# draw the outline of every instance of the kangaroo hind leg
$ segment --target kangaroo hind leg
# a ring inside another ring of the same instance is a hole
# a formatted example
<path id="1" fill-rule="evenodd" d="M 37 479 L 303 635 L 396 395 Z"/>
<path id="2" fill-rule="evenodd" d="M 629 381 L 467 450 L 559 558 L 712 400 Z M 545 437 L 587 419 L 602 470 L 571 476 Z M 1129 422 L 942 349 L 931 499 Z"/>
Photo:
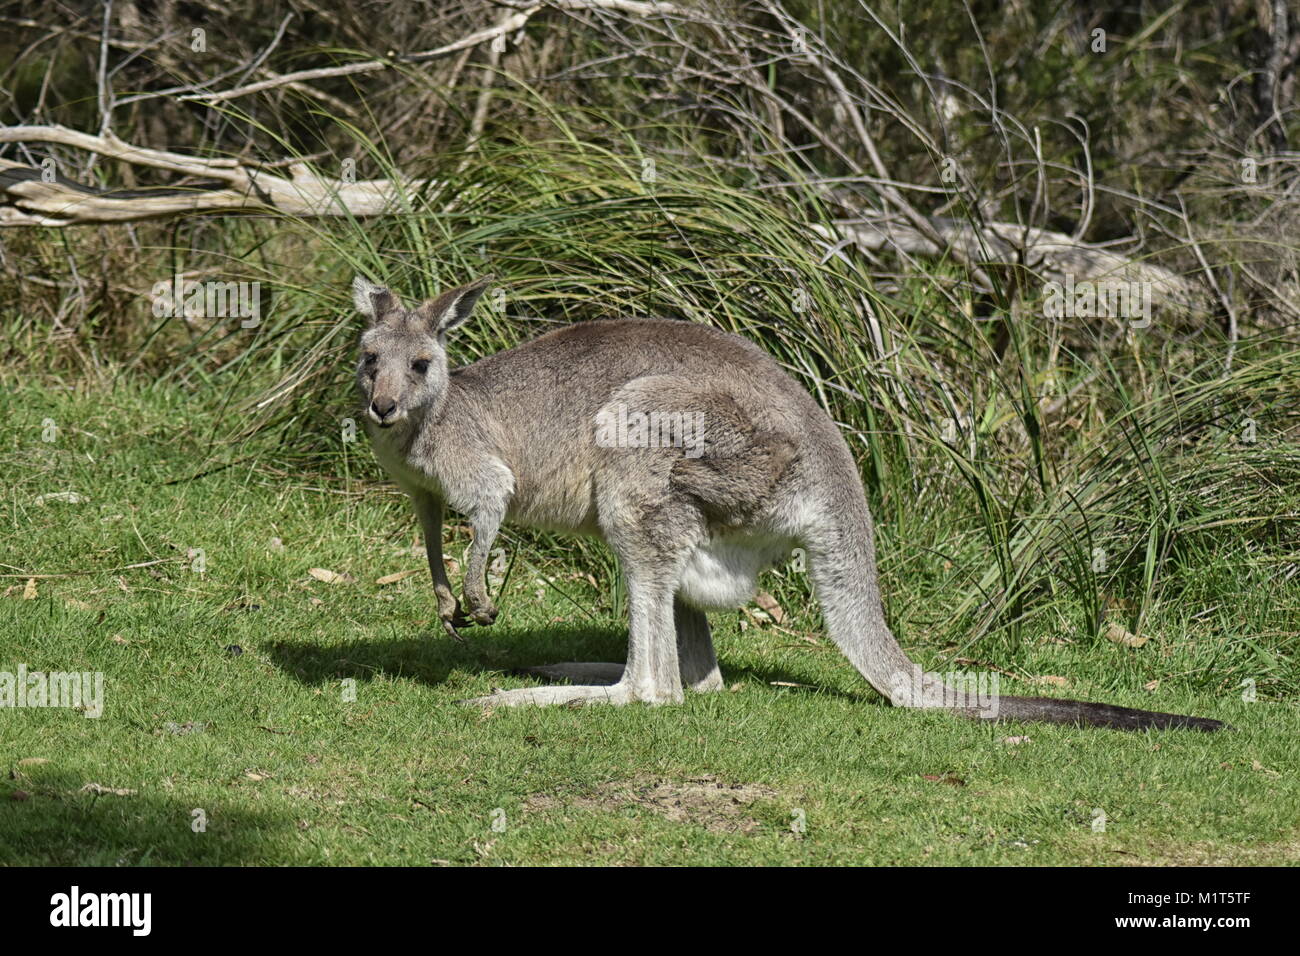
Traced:
<path id="1" fill-rule="evenodd" d="M 677 624 L 674 611 L 674 594 L 679 574 L 705 531 L 698 509 L 667 492 L 667 471 L 672 461 L 659 451 L 612 449 L 608 465 L 597 478 L 598 514 L 604 536 L 618 557 L 626 578 L 629 625 L 627 661 L 613 683 L 592 683 L 506 690 L 464 702 L 476 706 L 512 706 L 521 704 L 614 703 L 642 702 L 657 704 L 682 701 L 683 683 L 679 666 Z M 607 681 L 614 676 L 614 665 L 570 664 L 550 667 L 541 675 Z"/>
<path id="2" fill-rule="evenodd" d="M 674 602 L 674 615 L 677 640 L 679 671 L 683 687 L 699 692 L 722 690 L 723 683 L 715 653 L 708 621 L 704 612 L 688 606 L 678 599 Z M 568 662 L 557 664 L 520 668 L 519 672 L 552 680 L 568 680 L 579 684 L 600 685 L 614 685 L 621 679 L 625 668 L 623 663 L 593 662 Z"/>

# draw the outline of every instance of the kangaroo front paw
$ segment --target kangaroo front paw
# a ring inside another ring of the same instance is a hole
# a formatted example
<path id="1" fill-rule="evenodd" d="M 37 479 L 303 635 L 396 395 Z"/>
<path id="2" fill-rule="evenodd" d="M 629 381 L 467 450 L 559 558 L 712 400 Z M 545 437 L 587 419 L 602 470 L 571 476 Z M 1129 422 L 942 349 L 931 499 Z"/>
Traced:
<path id="1" fill-rule="evenodd" d="M 483 626 L 491 625 L 495 620 L 500 612 L 493 604 L 489 603 L 475 607 L 470 610 L 470 617 L 476 623 Z"/>
<path id="2" fill-rule="evenodd" d="M 438 609 L 438 617 L 445 623 L 455 623 L 461 616 L 460 604 L 450 590 L 438 588 L 436 594 Z"/>
<path id="3" fill-rule="evenodd" d="M 460 623 L 468 624 L 472 623 L 487 627 L 492 624 L 499 614 L 499 610 L 490 600 L 485 598 L 477 600 L 469 594 L 465 594 L 463 600 L 464 613 Z"/>
<path id="4" fill-rule="evenodd" d="M 438 617 L 444 629 L 454 640 L 464 643 L 464 638 L 457 632 L 457 627 L 466 625 L 468 622 L 462 612 L 458 601 L 449 589 L 439 587 L 435 588 L 438 607 Z"/>

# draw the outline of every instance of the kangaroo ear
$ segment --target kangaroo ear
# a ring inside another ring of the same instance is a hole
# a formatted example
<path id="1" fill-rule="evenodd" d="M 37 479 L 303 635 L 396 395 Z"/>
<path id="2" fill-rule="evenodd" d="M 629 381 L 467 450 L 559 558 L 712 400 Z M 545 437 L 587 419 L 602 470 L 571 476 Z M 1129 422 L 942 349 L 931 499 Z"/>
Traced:
<path id="1" fill-rule="evenodd" d="M 354 304 L 357 310 L 373 322 L 377 322 L 389 311 L 397 306 L 397 299 L 388 289 L 371 283 L 359 274 L 354 279 L 352 287 Z"/>
<path id="2" fill-rule="evenodd" d="M 430 332 L 442 339 L 450 331 L 460 326 L 470 317 L 474 306 L 495 276 L 487 275 L 467 284 L 445 292 L 437 298 L 424 303 L 416 310 L 416 314 Z"/>

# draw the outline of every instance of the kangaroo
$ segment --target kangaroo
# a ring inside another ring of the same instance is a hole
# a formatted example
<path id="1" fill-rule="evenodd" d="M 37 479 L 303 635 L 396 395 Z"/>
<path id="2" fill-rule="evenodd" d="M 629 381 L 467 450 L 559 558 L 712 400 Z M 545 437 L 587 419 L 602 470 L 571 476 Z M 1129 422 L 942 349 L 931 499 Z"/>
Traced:
<path id="1" fill-rule="evenodd" d="M 1212 732 L 1225 726 L 1217 720 L 1051 698 L 1000 697 L 992 707 L 968 703 L 966 694 L 915 664 L 898 645 L 884 618 L 874 557 L 873 528 L 860 475 L 846 442 L 827 412 L 763 350 L 743 338 L 693 322 L 669 319 L 613 319 L 572 324 L 455 370 L 448 370 L 446 337 L 467 321 L 492 277 L 481 278 L 408 310 L 391 291 L 358 276 L 353 285 L 355 307 L 370 321 L 361 338 L 357 382 L 374 451 L 383 468 L 409 496 L 423 531 L 440 619 L 455 638 L 458 625 L 490 625 L 498 616 L 484 585 L 487 560 L 502 522 L 601 537 L 616 554 L 625 574 L 630 628 L 626 663 L 565 663 L 527 669 L 530 674 L 572 682 L 506 690 L 462 703 L 480 706 L 550 705 L 586 702 L 663 704 L 682 701 L 684 690 L 716 691 L 724 687 L 705 612 L 741 606 L 751 600 L 760 572 L 788 559 L 795 546 L 804 549 L 829 636 L 872 687 L 896 706 L 945 710 L 964 716 L 1136 729 L 1178 727 Z M 467 516 L 473 531 L 461 603 L 453 593 L 442 561 L 441 530 L 445 506 Z"/>

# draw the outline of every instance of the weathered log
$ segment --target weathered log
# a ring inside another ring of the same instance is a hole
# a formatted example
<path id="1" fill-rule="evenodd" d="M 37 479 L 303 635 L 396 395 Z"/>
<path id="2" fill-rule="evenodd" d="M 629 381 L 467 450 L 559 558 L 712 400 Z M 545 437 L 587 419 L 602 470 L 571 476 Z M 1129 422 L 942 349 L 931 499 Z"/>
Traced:
<path id="1" fill-rule="evenodd" d="M 1099 294 L 1106 295 L 1140 283 L 1154 306 L 1173 307 L 1193 312 L 1209 312 L 1211 307 L 1203 287 L 1162 266 L 1118 254 L 1112 250 L 1076 240 L 1063 233 L 1010 223 L 988 222 L 978 228 L 964 220 L 936 217 L 928 219 L 934 233 L 944 241 L 942 247 L 907 223 L 886 218 L 836 221 L 833 229 L 814 225 L 815 232 L 830 240 L 846 239 L 859 249 L 872 252 L 891 250 L 914 256 L 938 258 L 956 249 L 964 260 L 994 266 L 1020 264 L 1045 283 L 1069 284 L 1092 283 Z"/>
<path id="2" fill-rule="evenodd" d="M 128 222 L 198 213 L 271 212 L 304 217 L 329 216 L 369 217 L 405 211 L 411 195 L 437 186 L 432 181 L 387 179 L 356 181 L 323 177 L 300 164 L 289 165 L 287 177 L 232 158 L 209 159 L 134 146 L 109 133 L 99 136 L 57 126 L 17 126 L 0 128 L 0 142 L 44 142 L 73 147 L 126 162 L 177 173 L 191 181 L 174 186 L 140 189 L 102 189 L 78 183 L 54 171 L 0 159 L 0 226 L 58 226 Z"/>

